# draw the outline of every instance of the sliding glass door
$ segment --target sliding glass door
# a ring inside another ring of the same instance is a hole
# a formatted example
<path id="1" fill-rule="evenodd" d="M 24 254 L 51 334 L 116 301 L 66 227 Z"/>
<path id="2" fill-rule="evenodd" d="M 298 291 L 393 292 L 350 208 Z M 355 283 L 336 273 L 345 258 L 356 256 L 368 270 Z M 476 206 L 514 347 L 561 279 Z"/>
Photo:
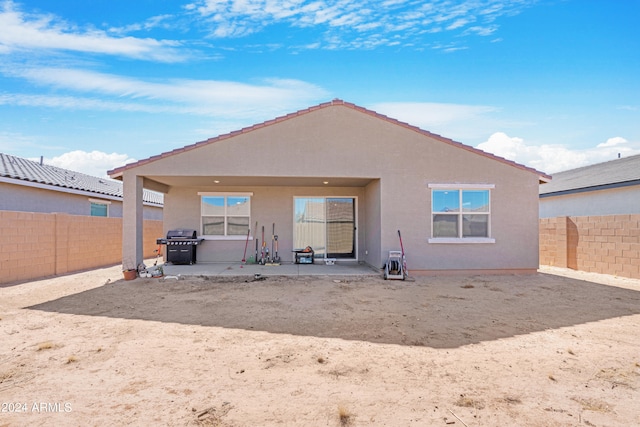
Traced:
<path id="1" fill-rule="evenodd" d="M 316 257 L 324 257 L 326 252 L 326 241 L 325 224 L 326 220 L 324 198 L 294 198 L 294 249 L 303 249 L 309 246 L 314 250 Z"/>
<path id="2" fill-rule="evenodd" d="M 317 258 L 356 258 L 355 249 L 356 224 L 355 213 L 355 198 L 346 198 L 340 197 L 322 198 L 294 198 L 294 248 L 300 249 L 310 246 L 314 251 Z"/>
<path id="3" fill-rule="evenodd" d="M 332 258 L 355 258 L 355 199 L 351 198 L 327 198 L 325 202 L 326 208 L 326 224 L 327 246 L 327 257 Z"/>

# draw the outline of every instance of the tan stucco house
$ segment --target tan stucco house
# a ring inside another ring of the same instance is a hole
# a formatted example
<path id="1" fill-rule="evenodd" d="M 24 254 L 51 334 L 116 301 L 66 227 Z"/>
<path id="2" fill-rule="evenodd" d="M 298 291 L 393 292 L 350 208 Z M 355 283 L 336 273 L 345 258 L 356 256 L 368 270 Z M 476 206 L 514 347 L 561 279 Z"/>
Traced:
<path id="1" fill-rule="evenodd" d="M 546 218 L 564 216 L 594 216 L 640 214 L 640 154 L 560 172 L 553 175 L 553 182 L 540 186 L 539 194 L 540 202 L 540 218 Z"/>
<path id="2" fill-rule="evenodd" d="M 401 230 L 409 269 L 412 274 L 534 272 L 538 267 L 538 186 L 551 178 L 533 169 L 495 156 L 341 100 L 335 100 L 146 159 L 109 171 L 110 177 L 124 181 L 124 258 L 142 261 L 142 188 L 164 192 L 164 231 L 182 228 L 195 229 L 204 241 L 197 249 L 197 263 L 241 261 L 249 229 L 251 251 L 264 226 L 269 241 L 275 222 L 280 257 L 287 263 L 293 260 L 292 251 L 311 245 L 317 258 L 334 258 L 339 262 L 358 262 L 381 268 L 390 250 L 400 249 L 397 230 Z"/>
<path id="3" fill-rule="evenodd" d="M 6 154 L 0 152 L 0 211 L 10 211 L 48 213 L 66 213 L 72 215 L 95 216 L 118 218 L 123 216 L 123 184 L 117 181 L 93 176 L 46 164 L 41 157 L 40 162 Z M 161 194 L 146 190 L 143 194 L 144 219 L 162 220 L 163 208 L 163 198 Z"/>

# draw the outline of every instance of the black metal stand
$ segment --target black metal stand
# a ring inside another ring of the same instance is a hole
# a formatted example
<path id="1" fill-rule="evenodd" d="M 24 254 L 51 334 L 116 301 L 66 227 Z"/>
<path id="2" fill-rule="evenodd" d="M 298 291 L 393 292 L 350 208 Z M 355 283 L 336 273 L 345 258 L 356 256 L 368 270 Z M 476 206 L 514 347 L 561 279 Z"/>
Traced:
<path id="1" fill-rule="evenodd" d="M 295 264 L 313 264 L 314 262 L 314 252 L 313 250 L 309 251 L 303 250 L 294 250 L 295 256 Z"/>

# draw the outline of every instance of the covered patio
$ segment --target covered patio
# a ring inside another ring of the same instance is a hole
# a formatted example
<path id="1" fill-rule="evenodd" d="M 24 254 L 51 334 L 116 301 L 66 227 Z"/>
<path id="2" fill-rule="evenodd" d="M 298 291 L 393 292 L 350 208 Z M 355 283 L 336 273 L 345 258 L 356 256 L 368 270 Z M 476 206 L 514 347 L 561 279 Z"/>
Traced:
<path id="1" fill-rule="evenodd" d="M 291 277 L 310 276 L 382 276 L 382 271 L 365 264 L 352 262 L 329 265 L 317 261 L 313 264 L 305 264 L 285 263 L 278 265 L 243 264 L 239 262 L 231 263 L 198 263 L 190 265 L 176 265 L 169 263 L 162 265 L 165 278 L 176 277 L 192 277 L 196 276 L 213 277 L 220 277 L 243 276 L 252 277 L 285 276 Z"/>

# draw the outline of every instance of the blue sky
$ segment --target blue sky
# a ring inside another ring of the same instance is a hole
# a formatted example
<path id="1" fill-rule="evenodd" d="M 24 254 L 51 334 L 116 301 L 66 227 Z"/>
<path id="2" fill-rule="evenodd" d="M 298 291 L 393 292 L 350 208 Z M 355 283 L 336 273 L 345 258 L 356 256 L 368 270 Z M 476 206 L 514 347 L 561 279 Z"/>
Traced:
<path id="1" fill-rule="evenodd" d="M 98 176 L 133 159 L 141 159 L 317 104 L 339 98 L 549 173 L 640 153 L 640 1 L 570 0 L 311 0 L 98 0 L 84 1 L 51 0 L 0 1 L 0 152 L 35 159 L 43 155 L 47 163 Z"/>

